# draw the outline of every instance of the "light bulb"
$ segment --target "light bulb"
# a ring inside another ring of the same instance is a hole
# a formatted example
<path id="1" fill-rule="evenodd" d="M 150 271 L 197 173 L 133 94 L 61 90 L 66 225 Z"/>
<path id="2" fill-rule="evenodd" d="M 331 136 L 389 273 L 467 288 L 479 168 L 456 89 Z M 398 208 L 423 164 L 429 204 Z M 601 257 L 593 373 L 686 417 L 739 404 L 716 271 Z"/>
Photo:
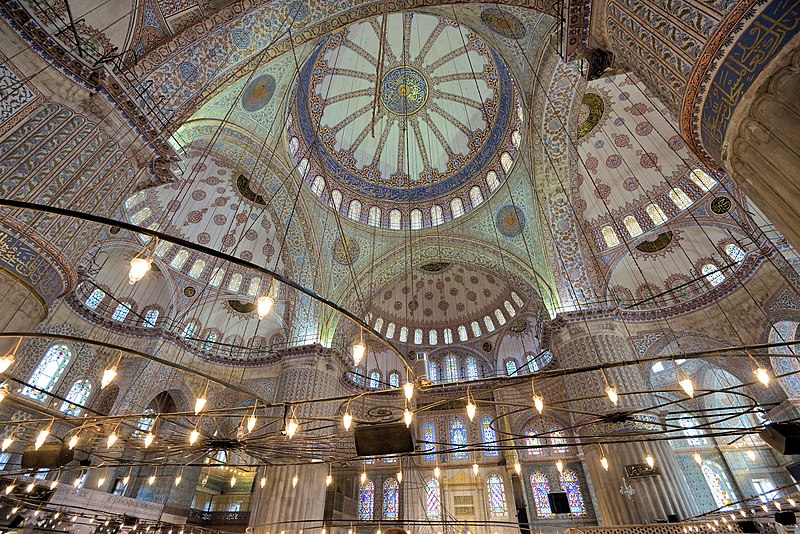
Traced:
<path id="1" fill-rule="evenodd" d="M 409 428 L 413 418 L 413 412 L 411 412 L 407 407 L 404 411 L 404 421 L 406 426 Z"/>
<path id="2" fill-rule="evenodd" d="M 27 485 L 25 492 L 28 493 L 29 493 L 34 489 L 35 485 L 32 481 L 31 483 Z"/>
<path id="3" fill-rule="evenodd" d="M 686 377 L 678 383 L 681 387 L 690 398 L 693 398 L 694 394 L 694 389 L 693 384 L 690 378 Z"/>
<path id="4" fill-rule="evenodd" d="M 299 480 L 299 478 L 298 474 L 295 474 L 292 479 L 292 486 L 294 489 L 297 485 Z"/>
<path id="5" fill-rule="evenodd" d="M 0 358 L 0 374 L 4 373 L 15 363 L 15 358 L 14 354 L 10 353 Z"/>
<path id="6" fill-rule="evenodd" d="M 693 455 L 693 458 L 698 465 L 702 465 L 702 457 L 698 454 L 700 453 L 695 452 Z"/>
<path id="7" fill-rule="evenodd" d="M 5 490 L 5 494 L 7 495 L 11 493 L 15 487 L 15 485 L 14 484 L 10 484 L 6 486 Z"/>
<path id="8" fill-rule="evenodd" d="M 118 438 L 115 431 L 111 431 L 113 432 L 108 436 L 107 443 L 107 447 L 110 448 L 115 444 Z"/>
<path id="9" fill-rule="evenodd" d="M 103 389 L 109 385 L 110 385 L 112 381 L 116 378 L 117 374 L 116 366 L 108 368 L 103 371 L 101 382 L 101 389 Z"/>
<path id="10" fill-rule="evenodd" d="M 601 465 L 605 471 L 608 471 L 609 469 L 609 464 L 608 460 L 604 455 L 600 460 Z"/>
<path id="11" fill-rule="evenodd" d="M 204 408 L 208 400 L 204 397 L 206 396 L 201 396 L 196 399 L 195 408 L 195 413 L 196 415 L 200 413 Z"/>
<path id="12" fill-rule="evenodd" d="M 787 498 L 787 500 L 790 506 L 795 507 L 796 505 L 795 501 L 793 499 L 789 498 Z"/>
<path id="13" fill-rule="evenodd" d="M 556 465 L 558 472 L 561 473 L 563 472 L 563 463 L 561 459 L 559 459 L 558 461 L 557 459 Z"/>
<path id="14" fill-rule="evenodd" d="M 0 388 L 0 404 L 7 396 L 7 392 L 5 388 Z"/>
<path id="15" fill-rule="evenodd" d="M 232 476 L 230 480 L 230 486 L 233 487 L 236 485 L 237 480 L 235 476 Z"/>
<path id="16" fill-rule="evenodd" d="M 77 434 L 73 434 L 75 435 L 72 435 L 68 443 L 68 446 L 70 450 L 74 449 L 75 447 L 78 443 L 79 439 Z"/>
<path id="17" fill-rule="evenodd" d="M 17 506 L 18 507 L 14 507 L 11 511 L 11 513 L 12 515 L 17 513 L 19 511 L 19 507 Z"/>
<path id="18" fill-rule="evenodd" d="M 130 480 L 130 475 L 126 475 L 123 479 L 122 481 L 122 485 L 127 486 Z"/>
<path id="19" fill-rule="evenodd" d="M 516 462 L 514 466 L 515 471 L 519 476 L 521 473 L 521 464 L 518 462 Z"/>
<path id="20" fill-rule="evenodd" d="M 367 475 L 365 471 L 362 471 L 361 475 L 360 476 L 360 482 L 363 483 L 367 480 Z"/>
<path id="21" fill-rule="evenodd" d="M 782 508 L 779 502 L 777 501 L 773 501 L 773 503 L 777 509 L 778 511 L 782 511 Z"/>
<path id="22" fill-rule="evenodd" d="M 106 482 L 106 478 L 104 476 L 97 480 L 97 486 L 98 488 L 102 487 L 105 483 Z"/>
<path id="23" fill-rule="evenodd" d="M 349 413 L 345 413 L 343 416 L 343 424 L 344 428 L 346 431 L 350 429 L 352 422 L 353 416 Z"/>
<path id="24" fill-rule="evenodd" d="M 645 460 L 647 464 L 650 468 L 653 468 L 655 464 L 655 461 L 652 455 L 648 453 L 645 458 Z"/>
<path id="25" fill-rule="evenodd" d="M 35 450 L 39 450 L 41 446 L 42 446 L 49 435 L 49 428 L 40 431 L 35 441 Z"/>
<path id="26" fill-rule="evenodd" d="M 479 465 L 476 463 L 475 462 L 472 466 L 472 470 L 474 475 L 477 476 L 479 473 Z"/>
<path id="27" fill-rule="evenodd" d="M 251 415 L 248 419 L 247 426 L 248 433 L 252 433 L 257 423 L 257 418 L 255 415 Z"/>
<path id="28" fill-rule="evenodd" d="M 537 395 L 533 397 L 533 399 L 534 405 L 539 414 L 541 414 L 543 410 L 543 398 Z"/>
<path id="29" fill-rule="evenodd" d="M 260 487 L 263 488 L 266 486 L 267 479 L 265 478 L 267 477 L 262 477 L 260 481 Z"/>
<path id="30" fill-rule="evenodd" d="M 261 295 L 257 300 L 257 312 L 259 319 L 264 319 L 270 312 L 274 304 L 274 299 L 267 295 Z"/>
<path id="31" fill-rule="evenodd" d="M 467 403 L 466 408 L 467 414 L 470 420 L 473 421 L 476 414 L 476 406 L 471 400 Z"/>
<path id="32" fill-rule="evenodd" d="M 440 476 L 441 472 L 439 467 L 437 465 L 434 469 L 434 475 L 437 480 Z"/>
<path id="33" fill-rule="evenodd" d="M 740 514 L 742 517 L 746 517 L 746 512 L 744 510 L 740 510 Z"/>
<path id="34" fill-rule="evenodd" d="M 176 487 L 179 486 L 182 480 L 182 475 L 178 475 L 175 479 L 174 483 Z"/>
<path id="35" fill-rule="evenodd" d="M 156 479 L 155 473 L 148 478 L 148 485 L 153 485 Z"/>
<path id="36" fill-rule="evenodd" d="M 151 263 L 148 259 L 136 257 L 130 261 L 129 282 L 132 285 L 141 280 L 151 268 Z"/>
<path id="37" fill-rule="evenodd" d="M 396 474 L 396 478 L 398 483 L 401 483 L 403 479 L 403 475 L 402 471 L 398 471 Z"/>
<path id="38" fill-rule="evenodd" d="M 364 343 L 363 338 L 358 339 L 352 347 L 352 354 L 355 367 L 356 366 L 360 365 L 361 361 L 362 361 L 366 351 L 366 347 Z"/>
<path id="39" fill-rule="evenodd" d="M 53 480 L 50 485 L 50 489 L 54 491 L 58 484 L 58 480 Z"/>
<path id="40" fill-rule="evenodd" d="M 610 400 L 612 404 L 616 406 L 618 402 L 618 394 L 616 388 L 609 386 L 607 386 L 605 391 Z"/>
<path id="41" fill-rule="evenodd" d="M 80 478 L 76 478 L 73 482 L 72 486 L 73 485 L 76 489 L 80 484 Z"/>
<path id="42" fill-rule="evenodd" d="M 764 385 L 765 387 L 769 385 L 770 377 L 768 371 L 762 367 L 758 367 L 754 372 L 755 375 L 758 381 Z"/>
<path id="43" fill-rule="evenodd" d="M 195 428 L 191 432 L 189 436 L 189 441 L 190 445 L 194 445 L 197 441 L 200 435 L 199 431 Z"/>
<path id="44" fill-rule="evenodd" d="M 148 432 L 144 438 L 144 442 L 145 448 L 149 448 L 152 443 L 153 443 L 155 435 L 151 433 L 153 432 Z"/>
<path id="45" fill-rule="evenodd" d="M 325 483 L 326 487 L 328 487 L 332 484 L 333 478 L 331 474 L 328 474 L 326 477 Z"/>
<path id="46" fill-rule="evenodd" d="M 298 422 L 292 417 L 286 425 L 286 433 L 289 439 L 292 439 L 296 433 L 299 427 Z"/>
<path id="47" fill-rule="evenodd" d="M 14 440 L 12 437 L 7 437 L 3 440 L 1 448 L 0 446 L 0 448 L 3 452 L 5 451 L 13 444 Z"/>
<path id="48" fill-rule="evenodd" d="M 413 397 L 414 389 L 414 385 L 412 382 L 408 381 L 403 386 L 405 397 L 407 400 L 411 400 Z"/>

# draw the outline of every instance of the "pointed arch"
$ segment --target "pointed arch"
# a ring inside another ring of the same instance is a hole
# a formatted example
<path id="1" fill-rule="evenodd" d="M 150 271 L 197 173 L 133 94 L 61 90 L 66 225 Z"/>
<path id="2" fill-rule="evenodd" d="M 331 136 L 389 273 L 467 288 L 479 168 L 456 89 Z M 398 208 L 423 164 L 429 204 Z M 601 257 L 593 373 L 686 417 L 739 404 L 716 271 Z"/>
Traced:
<path id="1" fill-rule="evenodd" d="M 397 520 L 399 516 L 400 490 L 398 481 L 395 478 L 391 477 L 385 480 L 383 484 L 383 511 L 382 518 L 385 520 Z"/>
<path id="2" fill-rule="evenodd" d="M 371 480 L 366 480 L 359 486 L 359 510 L 358 512 L 360 520 L 373 520 L 374 498 L 375 489 L 374 484 Z"/>

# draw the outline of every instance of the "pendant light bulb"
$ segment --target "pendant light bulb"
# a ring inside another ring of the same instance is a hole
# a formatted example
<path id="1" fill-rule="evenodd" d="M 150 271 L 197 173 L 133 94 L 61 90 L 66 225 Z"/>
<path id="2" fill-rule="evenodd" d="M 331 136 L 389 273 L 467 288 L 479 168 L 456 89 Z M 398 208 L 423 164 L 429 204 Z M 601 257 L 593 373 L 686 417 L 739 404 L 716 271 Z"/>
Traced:
<path id="1" fill-rule="evenodd" d="M 401 483 L 403 479 L 403 475 L 402 471 L 397 471 L 396 474 L 396 478 L 398 483 Z"/>
<path id="2" fill-rule="evenodd" d="M 73 434 L 70 439 L 68 443 L 69 450 L 73 450 L 77 445 L 79 441 L 79 438 L 77 434 Z"/>
<path id="3" fill-rule="evenodd" d="M 365 471 L 362 471 L 360 475 L 360 482 L 363 483 L 367 480 L 367 475 Z"/>
<path id="4" fill-rule="evenodd" d="M 257 423 L 257 418 L 255 415 L 251 415 L 248 419 L 247 424 L 247 429 L 248 433 L 252 433 Z"/>
<path id="5" fill-rule="evenodd" d="M 13 353 L 9 353 L 0 358 L 0 374 L 5 373 L 15 362 L 15 356 Z"/>
<path id="6" fill-rule="evenodd" d="M 260 487 L 263 488 L 266 486 L 267 479 L 265 478 L 267 477 L 262 477 L 260 481 Z"/>
<path id="7" fill-rule="evenodd" d="M 292 479 L 292 486 L 294 489 L 297 485 L 299 481 L 299 477 L 298 474 L 295 474 Z"/>
<path id="8" fill-rule="evenodd" d="M 617 390 L 615 387 L 607 386 L 605 391 L 612 404 L 615 406 L 617 405 L 619 399 Z"/>
<path id="9" fill-rule="evenodd" d="M 363 340 L 363 334 L 355 341 L 352 347 L 352 354 L 355 367 L 356 366 L 360 365 L 363 359 L 366 352 L 366 346 Z"/>
<path id="10" fill-rule="evenodd" d="M 404 413 L 404 421 L 407 428 L 410 427 L 413 417 L 413 412 L 412 412 L 407 408 L 405 408 Z"/>
<path id="11" fill-rule="evenodd" d="M 414 391 L 414 385 L 412 382 L 408 381 L 403 386 L 405 397 L 408 400 L 412 400 Z"/>
<path id="12" fill-rule="evenodd" d="M 235 476 L 231 476 L 230 483 L 231 488 L 232 488 L 236 485 L 237 481 L 236 477 Z"/>
<path id="13" fill-rule="evenodd" d="M 14 484 L 10 484 L 6 486 L 5 490 L 4 490 L 6 495 L 10 494 L 13 490 L 15 487 L 15 485 Z"/>
<path id="14" fill-rule="evenodd" d="M 144 278 L 144 277 L 151 268 L 151 261 L 145 258 L 136 257 L 130 261 L 129 280 L 129 284 L 133 285 Z"/>
<path id="15" fill-rule="evenodd" d="M 104 389 L 113 382 L 117 375 L 116 364 L 115 366 L 105 369 L 102 376 L 101 383 L 101 390 Z"/>
<path id="16" fill-rule="evenodd" d="M 796 502 L 791 498 L 787 498 L 787 500 L 790 506 L 794 507 L 796 506 Z"/>
<path id="17" fill-rule="evenodd" d="M 695 452 L 693 455 L 693 458 L 695 462 L 699 465 L 702 465 L 702 457 L 698 454 L 700 453 Z"/>
<path id="18" fill-rule="evenodd" d="M 49 435 L 49 427 L 45 429 L 41 431 L 40 431 L 35 441 L 35 450 L 39 450 L 41 446 L 42 446 Z"/>
<path id="19" fill-rule="evenodd" d="M 647 464 L 650 468 L 653 468 L 655 464 L 655 462 L 654 457 L 650 454 L 648 453 L 645 458 L 645 460 Z"/>
<path id="20" fill-rule="evenodd" d="M 4 452 L 13 444 L 14 440 L 12 437 L 7 437 L 3 440 L 1 448 L 0 446 L 0 449 Z M 72 448 L 71 446 L 70 449 Z"/>
<path id="21" fill-rule="evenodd" d="M 543 410 L 544 405 L 543 402 L 543 397 L 537 395 L 533 397 L 534 406 L 540 415 L 541 414 Z"/>
<path id="22" fill-rule="evenodd" d="M 116 430 L 115 430 L 108 436 L 107 441 L 107 447 L 110 448 L 115 444 L 118 438 L 116 434 Z"/>
<path id="23" fill-rule="evenodd" d="M 189 436 L 189 441 L 190 445 L 194 445 L 197 441 L 200 435 L 199 431 L 195 428 L 191 432 Z"/>
<path id="24" fill-rule="evenodd" d="M 350 428 L 352 424 L 352 418 L 353 420 L 352 414 L 346 412 L 343 416 L 343 425 L 345 430 L 348 431 Z"/>
<path id="25" fill-rule="evenodd" d="M 472 466 L 472 470 L 474 475 L 477 476 L 479 473 L 479 465 L 476 463 L 475 462 Z"/>
<path id="26" fill-rule="evenodd" d="M 609 464 L 608 460 L 604 455 L 600 460 L 601 465 L 605 471 L 608 471 L 609 469 Z"/>
<path id="27" fill-rule="evenodd" d="M 0 404 L 7 396 L 7 391 L 5 387 L 1 387 L 3 388 L 0 388 Z"/>
<path id="28" fill-rule="evenodd" d="M 766 387 L 769 385 L 770 377 L 768 371 L 762 367 L 759 366 L 754 372 L 757 379 L 760 383 Z"/>
<path id="29" fill-rule="evenodd" d="M 148 479 L 148 485 L 153 485 L 156 479 L 156 478 L 155 474 L 152 474 Z"/>
<path id="30" fill-rule="evenodd" d="M 144 438 L 144 442 L 145 448 L 149 448 L 152 443 L 153 443 L 155 435 L 151 432 L 148 432 Z"/>
<path id="31" fill-rule="evenodd" d="M 691 380 L 688 376 L 679 382 L 679 384 L 684 391 L 690 398 L 694 398 L 694 387 Z"/>
<path id="32" fill-rule="evenodd" d="M 105 484 L 106 480 L 105 476 L 102 476 L 97 482 L 97 487 L 100 488 Z"/>
<path id="33" fill-rule="evenodd" d="M 325 483 L 326 487 L 330 487 L 332 483 L 333 479 L 332 475 L 329 473 L 326 477 Z"/>
<path id="34" fill-rule="evenodd" d="M 197 398 L 195 404 L 195 415 L 199 414 L 203 410 L 207 403 L 207 399 L 204 395 Z"/>
<path id="35" fill-rule="evenodd" d="M 782 508 L 779 502 L 777 501 L 773 501 L 773 503 L 777 509 L 778 511 L 782 511 Z"/>
<path id="36" fill-rule="evenodd" d="M 470 420 L 470 421 L 474 420 L 476 413 L 476 405 L 470 400 L 469 400 L 466 406 L 466 408 L 467 414 Z"/>
<path id="37" fill-rule="evenodd" d="M 561 459 L 558 459 L 556 463 L 556 466 L 559 473 L 563 473 L 563 463 Z"/>
<path id="38" fill-rule="evenodd" d="M 257 300 L 257 314 L 260 320 L 264 319 L 270 312 L 274 304 L 274 300 L 271 296 L 265 295 L 261 295 Z"/>
<path id="39" fill-rule="evenodd" d="M 434 469 L 434 475 L 437 480 L 440 477 L 441 471 L 438 465 Z"/>
<path id="40" fill-rule="evenodd" d="M 520 475 L 522 470 L 521 465 L 519 462 L 516 462 L 514 466 L 515 471 L 517 475 Z"/>
<path id="41" fill-rule="evenodd" d="M 29 493 L 35 488 L 35 484 L 32 482 L 28 484 L 26 488 L 25 493 Z"/>
<path id="42" fill-rule="evenodd" d="M 286 425 L 286 434 L 291 440 L 296 433 L 299 427 L 298 423 L 293 416 Z"/>

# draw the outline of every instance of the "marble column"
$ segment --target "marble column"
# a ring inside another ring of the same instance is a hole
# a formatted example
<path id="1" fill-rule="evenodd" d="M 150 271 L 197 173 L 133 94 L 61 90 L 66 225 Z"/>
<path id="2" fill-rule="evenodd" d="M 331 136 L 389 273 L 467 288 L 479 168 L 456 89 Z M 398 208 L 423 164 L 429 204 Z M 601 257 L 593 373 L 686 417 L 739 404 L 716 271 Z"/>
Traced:
<path id="1" fill-rule="evenodd" d="M 568 398 L 578 399 L 569 403 L 579 435 L 586 436 L 586 440 L 600 440 L 610 465 L 608 473 L 602 468 L 600 448 L 596 445 L 584 446 L 585 463 L 595 491 L 596 504 L 605 525 L 619 525 L 649 523 L 666 519 L 671 513 L 685 519 L 697 512 L 686 480 L 677 464 L 673 450 L 665 442 L 646 439 L 648 433 L 662 430 L 660 415 L 646 410 L 651 403 L 646 392 L 650 388 L 646 370 L 634 364 L 605 370 L 605 377 L 598 371 L 582 373 L 565 382 Z M 557 361 L 566 369 L 594 364 L 636 361 L 627 333 L 621 322 L 608 319 L 599 321 L 567 323 L 553 333 L 551 349 Z M 644 465 L 648 452 L 656 460 L 657 474 L 634 478 L 627 478 L 625 466 Z M 617 412 L 635 412 L 633 416 L 619 423 L 597 418 Z M 619 391 L 619 404 L 615 407 L 605 395 L 606 380 Z M 635 491 L 631 499 L 619 492 L 624 479 Z"/>

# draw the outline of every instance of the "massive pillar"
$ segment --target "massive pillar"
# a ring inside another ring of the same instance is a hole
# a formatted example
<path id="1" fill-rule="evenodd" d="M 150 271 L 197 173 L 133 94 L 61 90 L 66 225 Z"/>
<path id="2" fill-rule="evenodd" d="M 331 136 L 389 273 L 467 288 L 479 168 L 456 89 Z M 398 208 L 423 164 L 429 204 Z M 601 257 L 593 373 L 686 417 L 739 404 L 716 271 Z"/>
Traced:
<path id="1" fill-rule="evenodd" d="M 297 530 L 313 526 L 318 527 L 322 524 L 325 502 L 327 467 L 325 463 L 305 465 L 284 465 L 270 466 L 263 472 L 268 481 L 264 489 L 259 488 L 254 494 L 249 526 L 253 534 L 278 534 L 284 530 Z M 339 380 L 345 370 L 335 354 L 319 346 L 290 349 L 285 352 L 278 391 L 278 399 L 288 403 L 334 396 L 339 392 Z M 309 425 L 303 418 L 333 416 L 338 404 L 334 402 L 296 405 L 294 412 L 301 426 L 293 440 L 302 441 Z M 292 482 L 297 475 L 297 483 Z"/>
<path id="2" fill-rule="evenodd" d="M 637 364 L 606 369 L 605 374 L 609 385 L 617 387 L 620 395 L 618 405 L 614 406 L 605 395 L 606 382 L 601 371 L 586 372 L 566 381 L 568 398 L 579 399 L 570 402 L 579 434 L 587 440 L 603 441 L 603 451 L 609 463 L 609 470 L 605 471 L 600 462 L 601 455 L 599 445 L 584 446 L 586 466 L 594 486 L 597 508 L 606 525 L 650 523 L 673 514 L 683 519 L 697 513 L 686 481 L 676 462 L 674 453 L 666 442 L 647 440 L 647 434 L 662 429 L 659 414 L 642 410 L 647 408 L 645 394 L 633 392 L 644 392 L 650 389 L 645 374 Z M 551 349 L 556 359 L 565 368 L 621 362 L 634 362 L 635 358 L 623 324 L 613 320 L 568 323 L 552 334 Z M 655 458 L 657 472 L 631 478 L 625 469 L 646 467 L 645 458 L 649 454 Z M 616 422 L 604 417 L 617 412 L 635 412 L 632 416 Z M 631 496 L 620 492 L 623 482 L 635 491 Z"/>

